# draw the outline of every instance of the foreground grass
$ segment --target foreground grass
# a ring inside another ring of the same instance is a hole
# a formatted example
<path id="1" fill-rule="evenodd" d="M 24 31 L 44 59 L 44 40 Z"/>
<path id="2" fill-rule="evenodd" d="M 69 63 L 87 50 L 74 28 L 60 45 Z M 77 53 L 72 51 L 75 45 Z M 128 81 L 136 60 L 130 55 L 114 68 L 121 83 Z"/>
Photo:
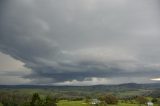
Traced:
<path id="1" fill-rule="evenodd" d="M 71 101 L 64 100 L 60 101 L 58 104 L 57 102 L 57 106 L 92 106 L 85 103 L 83 102 L 85 101 Z M 125 103 L 119 103 L 116 105 L 106 105 L 109 106 L 140 106 L 139 104 L 135 104 Z M 0 102 L 0 106 L 4 106 L 1 104 Z M 146 106 L 147 105 L 140 105 L 142 106 Z M 154 106 L 159 106 L 155 104 Z"/>
<path id="2" fill-rule="evenodd" d="M 139 104 L 134 104 L 124 103 L 120 103 L 116 106 L 139 106 Z M 145 104 L 144 106 L 146 106 Z M 141 104 L 141 106 L 142 106 L 142 105 Z"/>
<path id="3" fill-rule="evenodd" d="M 3 106 L 1 102 L 0 105 L 1 106 Z"/>
<path id="4" fill-rule="evenodd" d="M 91 106 L 85 103 L 83 102 L 85 101 L 71 101 L 64 100 L 60 101 L 58 104 L 57 102 L 57 106 Z M 119 103 L 116 105 L 106 105 L 109 106 L 140 106 L 139 104 L 135 104 L 125 103 Z M 147 105 L 140 105 L 142 106 L 146 106 Z M 156 105 L 155 105 L 153 106 L 158 106 Z"/>
<path id="5" fill-rule="evenodd" d="M 82 101 L 71 101 L 63 100 L 61 101 L 56 105 L 61 106 L 88 106 L 88 104 L 87 104 Z"/>

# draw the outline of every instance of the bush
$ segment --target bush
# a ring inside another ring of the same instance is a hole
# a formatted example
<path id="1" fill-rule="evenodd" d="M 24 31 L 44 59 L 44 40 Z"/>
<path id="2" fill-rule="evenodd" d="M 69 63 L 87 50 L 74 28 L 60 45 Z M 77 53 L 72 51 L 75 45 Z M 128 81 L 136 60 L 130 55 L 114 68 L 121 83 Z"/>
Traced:
<path id="1" fill-rule="evenodd" d="M 136 101 L 140 104 L 144 104 L 148 101 L 145 97 L 141 96 L 138 96 L 136 99 Z"/>
<path id="2" fill-rule="evenodd" d="M 107 104 L 117 104 L 118 102 L 118 101 L 117 97 L 114 96 L 110 94 L 108 95 L 106 95 L 99 98 L 100 100 L 105 102 Z"/>
<path id="3" fill-rule="evenodd" d="M 157 98 L 153 98 L 151 101 L 154 103 L 157 103 L 158 101 L 158 99 Z"/>

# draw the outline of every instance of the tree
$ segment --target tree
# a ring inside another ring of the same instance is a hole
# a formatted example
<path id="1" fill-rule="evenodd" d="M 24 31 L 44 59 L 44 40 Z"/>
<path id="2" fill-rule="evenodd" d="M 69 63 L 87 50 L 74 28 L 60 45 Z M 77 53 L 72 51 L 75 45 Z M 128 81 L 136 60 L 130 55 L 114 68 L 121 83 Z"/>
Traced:
<path id="1" fill-rule="evenodd" d="M 86 95 L 85 101 L 86 103 L 90 103 L 91 99 L 91 97 L 87 96 Z"/>
<path id="2" fill-rule="evenodd" d="M 157 98 L 153 98 L 151 101 L 154 103 L 157 103 L 158 101 L 158 99 Z"/>
<path id="3" fill-rule="evenodd" d="M 144 97 L 142 96 L 138 96 L 136 99 L 137 102 L 141 105 L 141 104 L 145 104 L 148 100 Z"/>
<path id="4" fill-rule="evenodd" d="M 58 106 L 56 104 L 56 100 L 52 98 L 49 96 L 47 96 L 45 100 L 45 102 L 44 106 Z"/>
<path id="5" fill-rule="evenodd" d="M 100 100 L 105 102 L 107 104 L 117 104 L 118 102 L 118 101 L 117 97 L 114 96 L 110 94 L 108 95 L 102 96 L 99 98 Z"/>
<path id="6" fill-rule="evenodd" d="M 30 103 L 31 106 L 42 106 L 42 102 L 38 93 L 34 93 L 32 97 L 32 99 Z"/>

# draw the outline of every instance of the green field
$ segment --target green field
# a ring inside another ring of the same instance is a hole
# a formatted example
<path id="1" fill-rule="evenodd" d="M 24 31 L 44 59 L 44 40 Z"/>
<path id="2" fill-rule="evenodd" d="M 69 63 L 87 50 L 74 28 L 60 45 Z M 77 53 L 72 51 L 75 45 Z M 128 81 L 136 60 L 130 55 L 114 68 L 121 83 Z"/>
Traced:
<path id="1" fill-rule="evenodd" d="M 60 101 L 58 104 L 58 106 L 91 106 L 89 104 L 85 103 L 82 101 L 70 101 L 62 100 L 64 101 Z M 117 105 L 106 105 L 109 106 L 138 106 L 138 104 L 130 104 L 120 103 Z"/>
<path id="2" fill-rule="evenodd" d="M 60 101 L 58 104 L 57 102 L 57 106 L 92 106 L 85 103 L 83 102 L 85 101 L 71 101 L 64 100 Z M 120 103 L 120 102 L 116 105 L 106 105 L 109 106 L 140 106 L 139 104 L 135 104 L 125 103 Z M 142 106 L 146 106 L 147 105 L 140 105 Z M 158 106 L 156 104 L 153 106 Z"/>
<path id="3" fill-rule="evenodd" d="M 56 106 L 92 106 L 88 104 L 83 101 L 72 101 L 62 100 L 56 104 L 58 105 Z M 135 104 L 125 103 L 119 103 L 116 105 L 106 105 L 109 106 L 140 106 L 139 104 Z M 4 106 L 1 104 L 0 102 L 0 106 Z M 140 105 L 142 106 L 146 106 L 147 105 Z M 154 106 L 159 106 L 155 104 Z"/>
<path id="4" fill-rule="evenodd" d="M 1 102 L 2 104 L 8 104 L 4 106 L 12 106 L 9 104 L 16 104 L 16 106 L 23 106 L 23 104 L 30 103 L 33 98 L 33 94 L 37 93 L 40 99 L 39 102 L 46 103 L 45 101 L 48 96 L 51 99 L 47 99 L 57 104 L 57 106 L 91 106 L 91 105 L 84 102 L 84 101 L 88 100 L 89 101 L 93 98 L 103 99 L 101 100 L 105 103 L 104 101 L 110 99 L 107 97 L 113 98 L 110 100 L 117 100 L 114 98 L 117 98 L 118 105 L 106 105 L 109 106 L 141 106 L 137 103 L 140 103 L 139 100 L 144 101 L 143 103 L 146 103 L 146 101 L 152 101 L 154 99 L 158 100 L 154 103 L 160 104 L 160 85 L 154 85 L 156 86 L 151 85 L 147 85 L 129 84 L 125 84 L 121 85 L 114 85 L 106 86 L 108 85 L 90 86 L 0 86 L 0 106 L 2 106 Z M 139 98 L 137 97 L 143 97 L 141 98 L 137 99 Z M 106 98 L 104 100 L 103 96 L 104 97 Z M 145 105 L 140 105 L 143 106 L 147 106 Z M 159 105 L 155 105 L 153 106 L 157 106 Z M 98 105 L 101 106 L 103 105 Z"/>
<path id="5" fill-rule="evenodd" d="M 0 106 L 4 106 L 1 104 L 0 102 Z"/>
<path id="6" fill-rule="evenodd" d="M 63 100 L 59 102 L 58 105 L 59 106 L 90 106 L 82 101 L 71 101 Z"/>
<path id="7" fill-rule="evenodd" d="M 56 104 L 58 105 L 56 106 L 92 106 L 88 104 L 83 101 L 72 101 L 62 100 Z M 135 104 L 125 103 L 119 103 L 116 105 L 106 105 L 109 106 L 139 106 L 139 104 Z M 0 102 L 0 106 L 4 106 L 1 104 Z M 159 106 L 155 104 L 154 106 Z M 140 105 L 143 106 L 147 106 L 145 105 Z"/>

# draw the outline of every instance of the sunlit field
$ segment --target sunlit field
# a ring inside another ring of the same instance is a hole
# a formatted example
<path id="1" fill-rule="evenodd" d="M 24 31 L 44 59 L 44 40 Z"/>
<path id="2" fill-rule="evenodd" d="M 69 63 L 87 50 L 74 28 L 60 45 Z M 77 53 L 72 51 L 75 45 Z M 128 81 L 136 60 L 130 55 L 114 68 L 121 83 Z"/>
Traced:
<path id="1" fill-rule="evenodd" d="M 72 101 L 62 100 L 61 102 L 60 100 L 58 104 L 57 102 L 57 106 L 93 106 L 89 104 L 88 104 L 83 101 Z M 116 105 L 106 105 L 109 106 L 139 106 L 141 105 L 139 104 L 135 103 L 137 104 L 126 103 L 122 103 L 120 102 Z M 148 106 L 146 105 L 142 104 L 144 105 L 142 105 L 140 106 Z M 158 106 L 156 103 L 154 106 Z M 97 105 L 100 106 L 105 106 L 103 105 Z"/>
<path id="2" fill-rule="evenodd" d="M 90 106 L 88 104 L 83 101 L 71 101 L 61 100 L 63 101 L 58 101 L 60 102 L 56 104 L 59 106 Z"/>

